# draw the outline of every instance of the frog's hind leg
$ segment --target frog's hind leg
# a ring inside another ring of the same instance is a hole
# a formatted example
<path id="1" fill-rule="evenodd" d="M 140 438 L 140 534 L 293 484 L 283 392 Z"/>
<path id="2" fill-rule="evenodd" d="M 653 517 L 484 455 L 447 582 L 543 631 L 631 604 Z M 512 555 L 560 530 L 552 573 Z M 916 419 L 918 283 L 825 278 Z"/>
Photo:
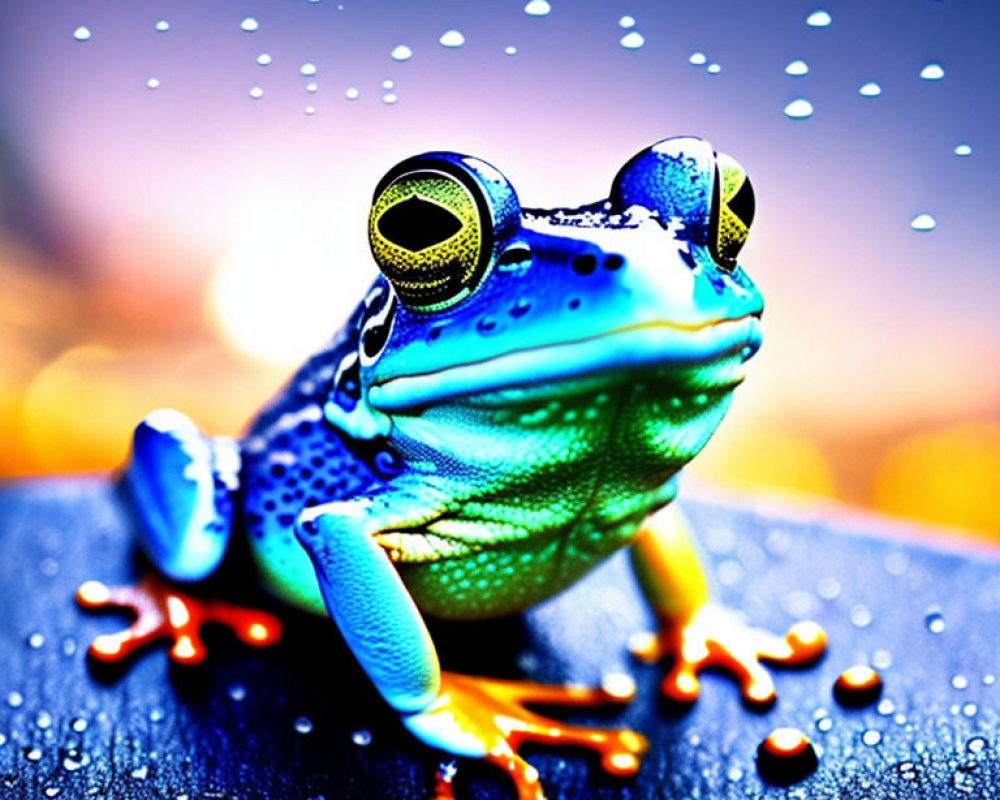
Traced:
<path id="1" fill-rule="evenodd" d="M 234 497 L 239 485 L 240 457 L 237 443 L 233 439 L 204 437 L 192 421 L 178 411 L 162 409 L 149 414 L 134 430 L 130 459 L 122 474 L 120 484 L 135 513 L 139 543 L 158 570 L 173 580 L 196 581 L 208 576 L 221 562 L 232 530 Z"/>

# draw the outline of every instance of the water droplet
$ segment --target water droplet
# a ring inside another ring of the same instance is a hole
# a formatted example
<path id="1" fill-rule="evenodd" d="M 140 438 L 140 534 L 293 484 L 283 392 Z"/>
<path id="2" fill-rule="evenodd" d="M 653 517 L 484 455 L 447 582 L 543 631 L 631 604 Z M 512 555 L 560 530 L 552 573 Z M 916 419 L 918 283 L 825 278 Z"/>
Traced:
<path id="1" fill-rule="evenodd" d="M 72 730 L 76 732 L 81 733 L 87 729 L 88 723 L 86 719 L 81 717 L 77 717 L 72 720 L 70 726 Z"/>
<path id="2" fill-rule="evenodd" d="M 871 747 L 878 745 L 881 741 L 882 735 L 878 730 L 869 729 L 864 732 L 862 736 L 862 740 L 865 745 Z"/>
<path id="3" fill-rule="evenodd" d="M 259 99 L 263 97 L 264 93 L 262 87 L 255 86 L 250 89 L 249 92 L 250 97 L 254 99 Z"/>
<path id="4" fill-rule="evenodd" d="M 863 628 L 869 626 L 872 621 L 872 613 L 866 605 L 862 604 L 857 604 L 850 610 L 850 617 L 851 621 L 856 627 Z"/>
<path id="5" fill-rule="evenodd" d="M 352 742 L 359 747 L 366 747 L 372 743 L 372 736 L 369 730 L 364 729 L 360 729 L 352 733 Z"/>
<path id="6" fill-rule="evenodd" d="M 304 76 L 309 77 L 313 76 L 317 73 L 317 69 L 316 65 L 312 62 L 306 62 L 301 65 L 299 70 L 300 74 Z"/>
<path id="7" fill-rule="evenodd" d="M 876 709 L 878 714 L 885 716 L 891 716 L 895 711 L 895 705 L 891 699 L 885 698 L 880 701 Z"/>
<path id="8" fill-rule="evenodd" d="M 43 710 L 37 713 L 35 721 L 38 727 L 43 730 L 50 728 L 53 720 L 51 714 Z"/>
<path id="9" fill-rule="evenodd" d="M 62 643 L 62 650 L 64 655 L 71 656 L 75 654 L 77 650 L 77 642 L 71 637 L 66 637 Z"/>
<path id="10" fill-rule="evenodd" d="M 625 29 L 633 27 L 637 21 L 632 16 L 628 15 L 624 15 L 619 18 L 618 24 L 621 28 Z"/>
<path id="11" fill-rule="evenodd" d="M 517 52 L 517 47 L 513 46 L 507 46 L 504 51 L 506 55 L 511 56 L 515 55 Z"/>
<path id="12" fill-rule="evenodd" d="M 83 762 L 68 755 L 63 758 L 62 766 L 66 771 L 73 772 L 83 766 Z"/>
<path id="13" fill-rule="evenodd" d="M 305 88 L 307 92 L 312 93 L 316 93 L 318 90 L 318 83 L 314 82 L 307 83 Z"/>
<path id="14" fill-rule="evenodd" d="M 345 93 L 345 97 L 349 100 L 354 100 L 358 98 L 360 93 L 358 89 L 354 87 L 349 87 Z"/>
<path id="15" fill-rule="evenodd" d="M 145 780 L 148 776 L 148 766 L 145 765 L 132 770 L 131 775 L 133 779 L 140 780 Z"/>
<path id="16" fill-rule="evenodd" d="M 253 17 L 245 17 L 240 24 L 241 30 L 248 32 L 253 32 L 258 30 L 259 24 L 257 20 Z"/>
<path id="17" fill-rule="evenodd" d="M 832 718 L 828 717 L 823 717 L 816 722 L 816 726 L 818 730 L 825 733 L 830 731 L 833 727 L 833 722 Z"/>
<path id="18" fill-rule="evenodd" d="M 304 113 L 308 116 L 315 115 L 317 109 L 313 106 L 305 106 Z"/>
<path id="19" fill-rule="evenodd" d="M 247 697 L 247 690 L 242 684 L 235 684 L 229 687 L 228 694 L 231 699 L 236 702 L 241 702 Z"/>
<path id="20" fill-rule="evenodd" d="M 704 66 L 707 62 L 707 56 L 702 52 L 698 51 L 691 54 L 688 60 L 690 64 L 697 66 Z"/>
<path id="21" fill-rule="evenodd" d="M 165 716 L 165 711 L 161 708 L 157 707 L 152 709 L 149 713 L 149 717 L 150 721 L 155 722 L 159 722 L 163 720 Z"/>
<path id="22" fill-rule="evenodd" d="M 728 779 L 733 782 L 739 781 L 743 779 L 744 774 L 743 770 L 738 766 L 732 766 L 727 770 L 726 775 Z"/>
<path id="23" fill-rule="evenodd" d="M 986 749 L 988 743 L 984 737 L 978 736 L 974 736 L 966 744 L 967 749 L 970 753 L 977 754 Z"/>
<path id="24" fill-rule="evenodd" d="M 608 695 L 619 700 L 628 700 L 634 697 L 637 689 L 635 680 L 630 674 L 622 672 L 607 672 L 602 675 L 601 682 L 601 689 Z"/>
<path id="25" fill-rule="evenodd" d="M 718 74 L 721 72 L 722 68 L 720 64 L 713 62 L 706 67 L 706 71 L 710 74 Z"/>
<path id="26" fill-rule="evenodd" d="M 7 743 L 7 738 L 5 734 L 1 733 L 0 734 L 0 746 L 2 746 Z"/>
<path id="27" fill-rule="evenodd" d="M 623 36 L 620 40 L 620 45 L 626 49 L 633 50 L 641 48 L 645 43 L 644 37 L 637 31 L 633 30 Z"/>
<path id="28" fill-rule="evenodd" d="M 304 716 L 299 716 L 294 722 L 294 727 L 295 731 L 301 734 L 308 734 L 312 732 L 313 728 L 313 724 L 311 720 Z"/>
<path id="29" fill-rule="evenodd" d="M 61 788 L 57 787 L 50 787 L 45 787 L 44 792 L 45 796 L 51 798 L 58 796 L 61 792 Z"/>
<path id="30" fill-rule="evenodd" d="M 940 81 L 945 75 L 943 67 L 937 63 L 929 63 L 923 67 L 920 73 L 921 80 L 930 81 Z"/>
<path id="31" fill-rule="evenodd" d="M 160 20 L 155 23 L 155 30 L 159 32 L 165 32 L 170 30 L 170 23 L 165 20 Z"/>
<path id="32" fill-rule="evenodd" d="M 92 35 L 91 30 L 85 26 L 79 26 L 74 30 L 73 35 L 74 39 L 81 42 L 90 40 Z"/>
<path id="33" fill-rule="evenodd" d="M 412 49 L 406 45 L 400 44 L 395 47 L 391 52 L 390 57 L 396 61 L 406 61 L 412 58 L 413 54 Z"/>
<path id="34" fill-rule="evenodd" d="M 791 119 L 806 119 L 812 116 L 814 112 L 814 108 L 810 102 L 802 97 L 789 103 L 784 109 L 784 114 Z"/>
<path id="35" fill-rule="evenodd" d="M 159 80 L 154 77 L 152 77 L 147 80 L 146 85 L 148 89 L 153 90 L 159 88 L 161 84 Z"/>
<path id="36" fill-rule="evenodd" d="M 780 785 L 789 785 L 803 779 L 814 772 L 818 765 L 816 752 L 811 742 L 802 732 L 794 728 L 777 728 L 757 747 L 757 770 L 766 781 Z"/>
<path id="37" fill-rule="evenodd" d="M 396 103 L 398 99 L 397 95 L 393 93 L 385 93 L 382 98 L 382 102 L 386 104 L 391 105 Z"/>
<path id="38" fill-rule="evenodd" d="M 972 148 L 969 144 L 965 143 L 961 143 L 956 145 L 953 151 L 955 155 L 964 157 L 972 154 Z"/>
<path id="39" fill-rule="evenodd" d="M 29 761 L 36 762 L 40 760 L 42 756 L 42 752 L 39 748 L 35 747 L 36 748 L 25 748 L 25 756 Z"/>
<path id="40" fill-rule="evenodd" d="M 272 57 L 266 53 L 262 53 L 257 57 L 256 62 L 259 65 L 264 66 L 269 66 L 272 62 Z"/>
<path id="41" fill-rule="evenodd" d="M 832 22 L 832 17 L 829 12 L 821 9 L 810 13 L 806 20 L 806 24 L 811 27 L 828 27 Z"/>
<path id="42" fill-rule="evenodd" d="M 833 577 L 824 577 L 817 582 L 817 593 L 823 600 L 832 600 L 837 598 L 841 592 L 841 586 L 838 580 Z"/>
<path id="43" fill-rule="evenodd" d="M 833 689 L 835 698 L 843 705 L 853 707 L 859 707 L 868 705 L 878 699 L 882 691 L 883 685 L 881 677 L 876 671 L 866 665 L 855 665 L 842 672 L 835 681 Z"/>
<path id="44" fill-rule="evenodd" d="M 44 636 L 39 632 L 35 632 L 30 635 L 27 640 L 27 644 L 33 649 L 40 649 L 44 644 Z"/>
<path id="45" fill-rule="evenodd" d="M 934 217 L 929 214 L 923 213 L 914 217 L 910 222 L 910 226 L 914 231 L 923 232 L 933 231 L 936 227 L 936 221 Z"/>
<path id="46" fill-rule="evenodd" d="M 794 77 L 804 76 L 809 72 L 809 68 L 806 62 L 800 59 L 796 59 L 788 63 L 785 68 L 785 73 Z"/>
<path id="47" fill-rule="evenodd" d="M 455 29 L 451 29 L 444 32 L 439 38 L 439 42 L 443 47 L 454 48 L 462 47 L 465 43 L 465 37 L 461 32 Z"/>
<path id="48" fill-rule="evenodd" d="M 7 702 L 10 707 L 17 708 L 23 705 L 24 699 L 22 694 L 15 690 L 11 690 L 7 696 Z"/>
<path id="49" fill-rule="evenodd" d="M 859 89 L 859 94 L 865 97 L 874 97 L 879 96 L 882 92 L 881 86 L 875 82 L 865 82 Z"/>
<path id="50" fill-rule="evenodd" d="M 918 769 L 916 763 L 909 761 L 905 761 L 897 765 L 897 772 L 900 777 L 905 780 L 916 780 L 918 777 Z"/>
<path id="51" fill-rule="evenodd" d="M 990 686 L 994 684 L 997 678 L 992 674 L 987 674 L 983 676 L 982 681 L 983 685 Z"/>
<path id="52" fill-rule="evenodd" d="M 391 79 L 387 79 L 382 82 L 382 88 L 386 90 L 393 89 L 394 83 Z"/>
<path id="53" fill-rule="evenodd" d="M 524 12 L 530 16 L 537 16 L 535 17 L 547 16 L 551 11 L 551 4 L 545 0 L 531 0 L 524 6 Z"/>
<path id="54" fill-rule="evenodd" d="M 967 702 L 962 707 L 962 714 L 965 716 L 970 718 L 975 716 L 978 712 L 978 705 L 973 702 Z"/>
<path id="55" fill-rule="evenodd" d="M 879 649 L 873 652 L 871 661 L 873 666 L 878 669 L 888 669 L 892 664 L 892 654 L 887 650 L 883 649 Z"/>
<path id="56" fill-rule="evenodd" d="M 961 674 L 957 674 L 952 677 L 951 682 L 952 687 L 957 690 L 964 690 L 968 688 L 969 682 L 967 677 Z"/>

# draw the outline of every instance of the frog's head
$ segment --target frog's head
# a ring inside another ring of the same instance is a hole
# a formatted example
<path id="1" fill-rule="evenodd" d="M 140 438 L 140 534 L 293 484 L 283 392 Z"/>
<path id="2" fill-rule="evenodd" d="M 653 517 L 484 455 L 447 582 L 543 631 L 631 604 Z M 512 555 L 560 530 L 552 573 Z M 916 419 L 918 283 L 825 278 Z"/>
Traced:
<path id="1" fill-rule="evenodd" d="M 375 189 L 369 225 L 370 244 L 381 273 L 357 317 L 359 340 L 357 358 L 343 363 L 325 413 L 332 423 L 357 436 L 386 434 L 394 418 L 466 398 L 500 398 L 515 405 L 587 380 L 636 381 L 642 373 L 669 374 L 671 383 L 698 391 L 715 388 L 727 392 L 742 379 L 742 365 L 760 346 L 761 297 L 736 260 L 754 214 L 753 191 L 742 167 L 698 138 L 671 138 L 648 147 L 629 160 L 614 177 L 608 199 L 576 209 L 523 210 L 512 186 L 498 170 L 478 158 L 437 151 L 407 159 L 388 172 Z"/>

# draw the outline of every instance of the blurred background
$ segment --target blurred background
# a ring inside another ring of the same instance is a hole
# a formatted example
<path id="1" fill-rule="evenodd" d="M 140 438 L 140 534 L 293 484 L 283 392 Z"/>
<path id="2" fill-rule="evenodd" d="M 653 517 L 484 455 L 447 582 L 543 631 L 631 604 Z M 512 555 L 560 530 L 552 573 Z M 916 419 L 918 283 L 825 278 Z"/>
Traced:
<path id="1" fill-rule="evenodd" d="M 479 155 L 505 171 L 527 206 L 571 206 L 604 197 L 617 168 L 642 147 L 670 135 L 700 135 L 744 163 L 756 187 L 759 213 L 742 261 L 766 297 L 765 342 L 726 422 L 691 470 L 704 482 L 754 493 L 818 495 L 1000 540 L 1000 291 L 996 250 L 1000 70 L 994 48 L 1000 5 L 990 0 L 901 0 L 747 3 L 743 0 L 486 1 L 437 0 L 213 0 L 39 0 L 0 5 L 0 478 L 108 469 L 124 459 L 132 425 L 154 407 L 175 406 L 209 432 L 235 434 L 294 367 L 337 328 L 375 273 L 364 233 L 371 191 L 379 177 L 399 159 L 426 149 L 451 149 Z"/>

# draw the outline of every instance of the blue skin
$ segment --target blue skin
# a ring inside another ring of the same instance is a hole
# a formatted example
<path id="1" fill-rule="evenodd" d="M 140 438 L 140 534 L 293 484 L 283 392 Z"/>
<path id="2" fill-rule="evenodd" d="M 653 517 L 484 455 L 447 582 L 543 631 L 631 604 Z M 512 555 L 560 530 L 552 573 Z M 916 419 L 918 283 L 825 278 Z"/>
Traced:
<path id="1" fill-rule="evenodd" d="M 381 275 L 329 346 L 308 360 L 239 441 L 205 438 L 179 412 L 157 411 L 138 426 L 124 482 L 138 502 L 140 542 L 159 569 L 174 580 L 199 580 L 218 567 L 232 529 L 245 532 L 266 586 L 289 603 L 334 617 L 350 647 L 383 695 L 421 739 L 460 754 L 483 755 L 483 746 L 428 719 L 441 685 L 436 657 L 420 613 L 470 619 L 517 611 L 556 593 L 636 536 L 645 518 L 674 499 L 676 471 L 700 450 L 721 419 L 747 359 L 759 348 L 761 297 L 742 269 L 713 252 L 711 217 L 717 188 L 715 153 L 700 139 L 669 139 L 640 152 L 616 176 L 609 201 L 569 210 L 522 211 L 513 188 L 486 162 L 450 153 L 424 154 L 413 167 L 459 174 L 482 194 L 484 268 L 464 295 L 426 308 L 401 300 L 392 281 Z"/>

